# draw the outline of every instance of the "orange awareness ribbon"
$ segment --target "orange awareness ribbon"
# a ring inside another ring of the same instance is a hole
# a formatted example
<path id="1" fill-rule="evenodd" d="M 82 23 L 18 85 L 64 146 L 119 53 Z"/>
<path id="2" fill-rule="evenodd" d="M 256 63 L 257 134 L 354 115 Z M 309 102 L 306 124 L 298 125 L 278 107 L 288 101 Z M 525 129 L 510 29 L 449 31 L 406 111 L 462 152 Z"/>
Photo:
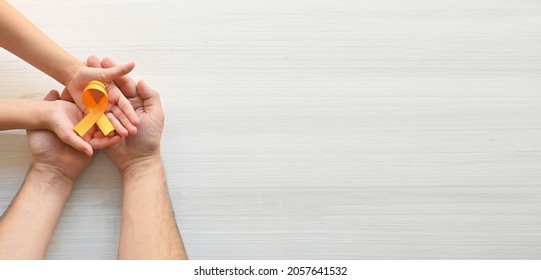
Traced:
<path id="1" fill-rule="evenodd" d="M 114 130 L 113 126 L 104 113 L 108 105 L 108 96 L 106 88 L 104 84 L 98 81 L 94 80 L 87 84 L 82 94 L 82 100 L 84 105 L 88 111 L 88 114 L 74 127 L 74 131 L 81 137 L 96 123 L 101 131 L 105 136 Z M 100 101 L 97 104 L 92 95 L 92 92 L 102 93 L 103 95 Z"/>

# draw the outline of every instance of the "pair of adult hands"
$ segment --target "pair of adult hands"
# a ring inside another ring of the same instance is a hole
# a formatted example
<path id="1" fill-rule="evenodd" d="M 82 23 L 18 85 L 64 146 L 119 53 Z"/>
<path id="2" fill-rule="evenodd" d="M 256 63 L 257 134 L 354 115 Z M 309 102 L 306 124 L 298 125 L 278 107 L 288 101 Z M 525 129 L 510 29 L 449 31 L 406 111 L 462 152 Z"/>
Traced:
<path id="1" fill-rule="evenodd" d="M 106 84 L 110 96 L 118 98 L 123 95 L 132 107 L 136 117 L 123 113 L 130 111 L 124 108 L 126 104 L 113 100 L 117 105 L 111 107 L 106 114 L 117 129 L 120 121 L 128 130 L 111 137 L 107 137 L 94 129 L 84 136 L 84 140 L 96 149 L 106 149 L 108 156 L 120 171 L 124 174 L 135 168 L 148 163 L 153 164 L 160 156 L 160 141 L 164 120 L 164 116 L 159 94 L 143 81 L 136 82 L 126 75 L 123 75 Z M 73 184 L 94 158 L 68 145 L 69 139 L 59 139 L 64 135 L 73 135 L 73 133 L 63 133 L 52 130 L 28 130 L 27 133 L 31 152 L 34 158 L 34 167 L 49 172 L 54 172 Z M 66 115 L 57 119 L 77 123 L 84 114 L 79 107 L 68 101 L 74 101 L 68 93 L 71 88 L 67 87 L 61 97 L 58 91 L 52 90 L 44 99 L 49 102 L 57 102 L 63 109 L 51 113 Z M 97 68 L 118 68 L 117 64 L 110 58 L 105 58 L 101 61 L 96 57 L 92 56 L 87 59 L 87 66 Z M 130 120 L 138 120 L 138 128 L 130 124 Z M 64 124 L 56 127 L 66 127 Z M 121 138 L 120 134 L 127 137 Z M 132 135 L 127 136 L 127 132 Z"/>

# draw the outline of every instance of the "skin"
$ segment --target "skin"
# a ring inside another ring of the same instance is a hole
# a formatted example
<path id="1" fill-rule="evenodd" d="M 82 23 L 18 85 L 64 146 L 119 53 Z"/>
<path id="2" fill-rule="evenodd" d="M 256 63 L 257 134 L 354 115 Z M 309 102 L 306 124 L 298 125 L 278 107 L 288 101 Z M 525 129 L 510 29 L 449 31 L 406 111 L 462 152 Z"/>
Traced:
<path id="1" fill-rule="evenodd" d="M 79 151 L 64 143 L 52 132 L 48 130 L 28 130 L 27 134 L 31 152 L 34 160 L 21 188 L 0 220 L 0 259 L 41 259 L 45 257 L 46 250 L 63 208 L 72 190 L 74 184 L 79 175 L 87 168 L 93 158 Z M 116 135 L 116 139 L 110 138 L 95 139 L 95 144 L 99 146 L 109 146 L 121 138 Z M 53 103 L 66 101 L 59 101 L 59 95 L 57 91 L 52 91 L 46 96 L 45 101 Z"/>
<path id="2" fill-rule="evenodd" d="M 115 79 L 115 83 L 126 96 L 134 108 L 141 121 L 137 134 L 123 139 L 118 143 L 111 146 L 106 150 L 109 157 L 121 173 L 123 184 L 123 195 L 122 218 L 118 254 L 118 259 L 187 259 L 187 257 L 176 222 L 173 209 L 167 189 L 167 185 L 160 153 L 160 143 L 164 122 L 164 115 L 160 99 L 160 95 L 143 81 L 136 83 L 127 76 Z M 92 56 L 87 62 L 89 66 L 107 68 L 116 66 L 115 62 L 107 57 L 101 62 Z M 96 137 L 101 137 L 100 132 L 96 132 Z"/>
<path id="3" fill-rule="evenodd" d="M 82 92 L 85 86 L 92 80 L 98 80 L 104 83 L 109 90 L 115 88 L 112 81 L 129 73 L 134 69 L 135 63 L 131 62 L 107 69 L 90 68 L 72 56 L 51 40 L 6 1 L 0 0 L 0 46 L 11 52 L 61 83 L 66 87 L 65 100 L 72 100 L 78 105 L 82 112 L 87 112 L 82 102 Z M 116 132 L 123 137 L 137 132 L 137 126 L 140 121 L 132 106 L 121 92 L 113 90 L 109 94 L 109 105 L 106 111 L 114 127 Z"/>
<path id="4" fill-rule="evenodd" d="M 93 149 L 103 148 L 104 139 L 94 139 L 90 136 L 96 131 L 95 127 L 81 139 L 73 130 L 73 127 L 85 116 L 74 103 L 59 100 L 51 101 L 45 101 L 25 99 L 2 99 L 3 108 L 0 112 L 0 130 L 19 129 L 47 129 L 55 133 L 63 142 L 92 157 Z M 106 143 L 115 143 L 120 140 L 120 136 L 114 136 Z M 58 96 L 58 91 L 52 91 L 50 96 Z"/>
<path id="5" fill-rule="evenodd" d="M 94 131 L 88 141 L 95 147 L 107 148 L 107 154 L 120 171 L 123 183 L 123 197 L 121 230 L 118 251 L 118 259 L 188 259 L 178 229 L 169 195 L 160 152 L 160 142 L 164 121 L 164 116 L 159 94 L 142 81 L 137 84 L 127 76 L 115 80 L 115 87 L 125 92 L 141 121 L 139 132 L 126 138 L 114 137 L 105 137 L 98 131 Z M 45 257 L 46 250 L 63 208 L 72 190 L 76 180 L 91 162 L 92 158 L 64 143 L 51 130 L 27 130 L 28 138 L 34 161 L 20 190 L 0 220 L 0 259 L 40 259 Z M 76 106 L 61 99 L 57 91 L 51 91 L 45 99 L 47 104 L 35 105 L 48 112 L 45 108 L 50 105 L 65 107 L 65 116 L 60 118 L 52 117 L 47 114 L 41 115 L 44 119 L 35 121 L 31 118 L 25 118 L 19 122 L 31 121 L 29 126 L 54 127 L 63 122 L 73 123 L 82 117 Z M 95 57 L 90 57 L 87 65 L 99 67 L 115 67 L 114 61 L 106 58 L 102 63 Z M 22 123 L 4 123 L 6 128 L 12 128 Z"/>

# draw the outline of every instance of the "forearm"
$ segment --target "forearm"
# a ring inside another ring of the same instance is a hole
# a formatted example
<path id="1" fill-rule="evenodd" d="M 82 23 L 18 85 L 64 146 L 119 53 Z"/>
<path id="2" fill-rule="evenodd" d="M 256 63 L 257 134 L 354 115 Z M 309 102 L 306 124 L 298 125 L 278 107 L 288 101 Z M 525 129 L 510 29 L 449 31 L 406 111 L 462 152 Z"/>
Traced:
<path id="1" fill-rule="evenodd" d="M 123 197 L 122 220 L 118 259 L 187 259 L 186 254 L 175 219 L 173 210 L 168 193 L 163 166 L 159 157 L 140 164 L 135 164 L 123 173 Z"/>
<path id="2" fill-rule="evenodd" d="M 44 258 L 48 244 L 51 238 L 63 208 L 72 188 L 73 183 L 61 174 L 52 171 L 39 165 L 33 164 L 30 169 L 20 190 L 5 213 L 0 220 L 0 259 L 40 259 Z"/>
<path id="3" fill-rule="evenodd" d="M 70 74 L 75 72 L 80 67 L 84 65 L 64 50 L 50 39 L 27 19 L 8 3 L 6 1 L 0 0 L 0 45 L 7 50 L 16 55 L 53 78 L 64 85 L 68 79 Z"/>
<path id="4" fill-rule="evenodd" d="M 2 108 L 0 111 L 0 130 L 19 129 L 42 129 L 49 128 L 47 119 L 50 114 L 52 104 L 41 100 L 21 99 L 4 99 L 0 101 L 2 104 Z"/>

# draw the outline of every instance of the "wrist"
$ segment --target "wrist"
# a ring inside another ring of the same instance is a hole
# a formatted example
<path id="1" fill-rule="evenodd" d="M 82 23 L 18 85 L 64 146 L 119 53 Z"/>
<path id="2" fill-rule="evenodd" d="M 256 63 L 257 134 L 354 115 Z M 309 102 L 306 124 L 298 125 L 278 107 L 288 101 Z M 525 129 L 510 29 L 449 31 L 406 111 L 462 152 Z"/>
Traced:
<path id="1" fill-rule="evenodd" d="M 48 101 L 27 99 L 9 99 L 5 100 L 6 108 L 3 109 L 3 114 L 0 114 L 3 124 L 0 129 L 49 129 L 51 125 L 51 113 L 53 113 L 52 105 Z"/>
<path id="2" fill-rule="evenodd" d="M 135 158 L 126 162 L 122 167 L 119 167 L 121 175 L 123 179 L 136 178 L 142 175 L 144 175 L 150 172 L 154 172 L 158 168 L 162 168 L 162 162 L 160 154 L 158 153 L 147 156 Z"/>
<path id="3" fill-rule="evenodd" d="M 42 129 L 53 130 L 54 126 L 53 121 L 53 116 L 55 112 L 54 105 L 54 101 L 43 101 L 41 106 L 39 108 L 41 115 L 38 128 Z"/>
<path id="4" fill-rule="evenodd" d="M 69 194 L 71 191 L 75 181 L 75 179 L 68 176 L 56 167 L 49 164 L 42 163 L 38 162 L 34 162 L 31 166 L 26 179 L 34 178 L 38 182 L 40 187 L 44 188 L 45 191 L 52 191 L 56 193 Z"/>
<path id="5" fill-rule="evenodd" d="M 86 67 L 84 64 L 76 60 L 74 60 L 74 61 L 65 67 L 63 76 L 65 77 L 62 81 L 64 86 L 68 86 L 68 85 L 72 79 L 73 80 L 78 74 L 81 70 L 82 68 Z"/>

